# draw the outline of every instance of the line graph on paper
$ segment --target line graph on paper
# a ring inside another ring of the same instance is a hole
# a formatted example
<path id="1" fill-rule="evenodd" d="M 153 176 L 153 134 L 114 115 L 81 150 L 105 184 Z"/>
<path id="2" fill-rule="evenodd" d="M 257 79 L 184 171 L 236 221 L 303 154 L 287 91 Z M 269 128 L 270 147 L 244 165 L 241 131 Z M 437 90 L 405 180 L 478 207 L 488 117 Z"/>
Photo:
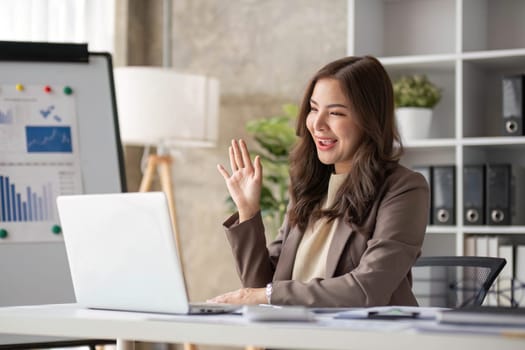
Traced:
<path id="1" fill-rule="evenodd" d="M 17 91 L 14 86 L 6 85 L 0 85 L 0 136 L 5 136 L 0 139 L 0 144 L 6 158 L 30 160 L 36 158 L 49 157 L 62 158 L 67 157 L 69 161 L 75 158 L 79 161 L 78 155 L 74 152 L 78 147 L 77 128 L 78 124 L 75 105 L 75 96 L 55 93 L 45 93 L 43 87 L 38 85 L 26 85 L 23 92 Z"/>
<path id="2" fill-rule="evenodd" d="M 54 126 L 50 127 L 44 126 L 26 126 L 26 134 L 27 150 L 29 153 L 36 152 L 60 152 L 71 153 L 72 151 L 71 128 L 67 126 Z"/>

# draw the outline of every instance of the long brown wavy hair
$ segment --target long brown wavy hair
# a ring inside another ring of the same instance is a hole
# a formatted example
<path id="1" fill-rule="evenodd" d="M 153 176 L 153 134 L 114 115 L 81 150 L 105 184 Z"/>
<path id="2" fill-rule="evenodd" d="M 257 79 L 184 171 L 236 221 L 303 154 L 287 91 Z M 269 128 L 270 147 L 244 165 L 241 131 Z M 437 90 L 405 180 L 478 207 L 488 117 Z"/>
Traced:
<path id="1" fill-rule="evenodd" d="M 398 162 L 403 151 L 398 132 L 394 120 L 394 105 L 392 83 L 385 69 L 376 58 L 369 56 L 362 57 L 346 57 L 330 63 L 319 70 L 309 82 L 300 106 L 296 130 L 298 141 L 290 154 L 291 206 L 288 215 L 291 226 L 298 225 L 303 231 L 307 226 L 310 218 L 316 219 L 325 216 L 330 220 L 340 217 L 358 224 L 365 218 L 389 170 Z M 317 81 L 326 78 L 336 79 L 340 84 L 342 90 L 350 102 L 351 117 L 355 119 L 355 124 L 364 132 L 361 141 L 353 157 L 351 170 L 338 192 L 333 205 L 325 210 L 321 210 L 320 203 L 326 195 L 330 177 L 334 170 L 334 165 L 325 165 L 318 159 L 316 146 L 306 126 L 306 119 L 310 111 L 310 100 Z"/>

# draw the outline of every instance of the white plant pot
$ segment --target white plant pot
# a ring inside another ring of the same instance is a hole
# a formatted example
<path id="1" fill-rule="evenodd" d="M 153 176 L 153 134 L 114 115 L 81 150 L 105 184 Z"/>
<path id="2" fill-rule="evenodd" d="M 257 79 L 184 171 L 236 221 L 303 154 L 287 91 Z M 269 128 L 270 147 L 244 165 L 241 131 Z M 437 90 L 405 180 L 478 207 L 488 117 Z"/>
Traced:
<path id="1" fill-rule="evenodd" d="M 422 139 L 427 139 L 429 136 L 432 118 L 432 109 L 427 108 L 409 107 L 402 107 L 395 110 L 396 119 L 399 132 L 402 140 L 406 141 Z"/>

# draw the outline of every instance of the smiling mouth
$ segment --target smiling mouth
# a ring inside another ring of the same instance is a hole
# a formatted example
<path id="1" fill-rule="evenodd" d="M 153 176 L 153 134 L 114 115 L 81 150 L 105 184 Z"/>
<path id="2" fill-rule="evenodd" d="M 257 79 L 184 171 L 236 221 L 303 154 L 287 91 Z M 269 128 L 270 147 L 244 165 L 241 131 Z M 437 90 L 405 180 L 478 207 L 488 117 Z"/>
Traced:
<path id="1" fill-rule="evenodd" d="M 320 139 L 322 138 L 316 138 L 317 143 L 317 147 L 321 150 L 328 150 L 330 149 L 337 143 L 337 139 L 332 139 L 326 138 Z"/>
<path id="2" fill-rule="evenodd" d="M 320 144 L 324 146 L 332 145 L 333 144 L 337 142 L 337 140 L 329 139 L 318 139 L 319 144 Z"/>

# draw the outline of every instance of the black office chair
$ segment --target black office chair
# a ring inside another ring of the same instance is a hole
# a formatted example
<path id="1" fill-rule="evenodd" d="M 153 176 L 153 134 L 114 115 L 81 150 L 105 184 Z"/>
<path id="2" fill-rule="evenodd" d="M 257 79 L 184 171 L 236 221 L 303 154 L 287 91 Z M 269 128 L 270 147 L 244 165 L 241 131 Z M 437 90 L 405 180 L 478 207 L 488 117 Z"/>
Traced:
<path id="1" fill-rule="evenodd" d="M 422 257 L 418 259 L 412 269 L 413 279 L 413 290 L 420 306 L 433 306 L 458 308 L 481 305 L 494 282 L 506 263 L 506 259 L 493 257 L 442 256 Z"/>

